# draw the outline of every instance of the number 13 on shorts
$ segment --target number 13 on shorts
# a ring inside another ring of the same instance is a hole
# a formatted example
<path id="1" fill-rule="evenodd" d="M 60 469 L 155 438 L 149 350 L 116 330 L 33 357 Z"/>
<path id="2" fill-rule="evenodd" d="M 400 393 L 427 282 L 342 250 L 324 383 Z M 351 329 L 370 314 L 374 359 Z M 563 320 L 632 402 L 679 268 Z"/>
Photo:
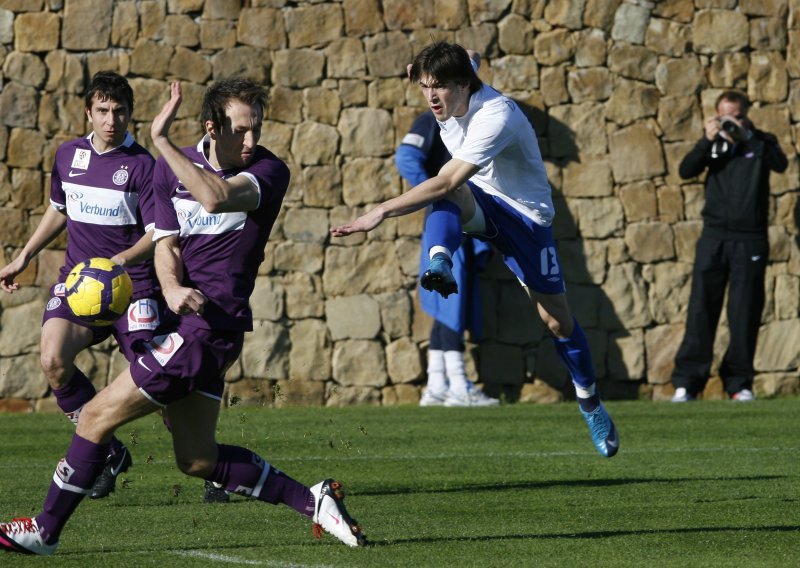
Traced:
<path id="1" fill-rule="evenodd" d="M 555 247 L 545 247 L 540 252 L 540 267 L 542 276 L 553 276 L 561 274 Z"/>

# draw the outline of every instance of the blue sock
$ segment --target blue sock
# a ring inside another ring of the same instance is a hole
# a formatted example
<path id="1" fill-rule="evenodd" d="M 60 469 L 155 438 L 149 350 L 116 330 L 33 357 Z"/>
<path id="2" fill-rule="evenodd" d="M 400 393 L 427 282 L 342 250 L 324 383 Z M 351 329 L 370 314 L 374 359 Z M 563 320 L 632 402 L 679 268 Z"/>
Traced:
<path id="1" fill-rule="evenodd" d="M 573 319 L 574 327 L 571 336 L 567 338 L 554 338 L 555 347 L 558 354 L 564 362 L 570 373 L 578 395 L 578 401 L 583 411 L 590 412 L 599 405 L 599 398 L 595 389 L 595 378 L 592 360 L 587 338 L 577 321 Z"/>
<path id="2" fill-rule="evenodd" d="M 461 214 L 460 208 L 453 202 L 443 199 L 432 204 L 432 210 L 429 214 L 426 220 L 425 230 L 428 236 L 429 242 L 434 245 L 443 246 L 452 253 L 460 246 L 462 241 Z"/>

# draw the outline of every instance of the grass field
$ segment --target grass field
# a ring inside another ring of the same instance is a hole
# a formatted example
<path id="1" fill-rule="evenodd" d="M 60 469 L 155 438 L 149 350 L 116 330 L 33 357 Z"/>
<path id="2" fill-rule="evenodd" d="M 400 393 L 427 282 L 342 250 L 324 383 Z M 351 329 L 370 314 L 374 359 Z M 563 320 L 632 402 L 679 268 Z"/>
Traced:
<path id="1" fill-rule="evenodd" d="M 85 501 L 65 530 L 57 556 L 49 561 L 0 553 L 0 566 L 238 566 L 296 567 L 315 566 L 400 566 L 799 566 L 800 557 L 800 398 L 740 404 L 728 402 L 663 403 L 613 402 L 607 405 L 620 430 L 621 452 L 610 461 L 596 454 L 574 402 L 549 406 L 517 405 L 483 409 L 398 408 L 294 409 L 227 409 L 221 417 L 219 440 L 248 446 L 308 486 L 330 475 L 344 482 L 349 510 L 359 520 L 374 546 L 351 550 L 327 535 L 319 542 L 310 535 L 310 523 L 291 510 L 234 497 L 230 504 L 202 505 L 202 481 L 183 476 L 174 468 L 168 435 L 157 418 L 147 418 L 122 429 L 120 437 L 130 445 L 136 462 L 115 494 L 103 501 Z M 53 471 L 71 436 L 71 425 L 60 415 L 0 415 L 0 518 L 37 514 Z"/>

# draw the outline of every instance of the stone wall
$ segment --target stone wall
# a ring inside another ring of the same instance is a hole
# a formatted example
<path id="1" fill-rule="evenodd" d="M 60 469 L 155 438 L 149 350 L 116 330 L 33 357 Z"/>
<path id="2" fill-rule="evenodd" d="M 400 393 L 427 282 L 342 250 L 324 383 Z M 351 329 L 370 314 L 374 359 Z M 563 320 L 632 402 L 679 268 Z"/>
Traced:
<path id="1" fill-rule="evenodd" d="M 758 126 L 777 135 L 791 162 L 787 173 L 773 176 L 767 298 L 756 361 L 759 396 L 798 392 L 800 253 L 797 242 L 798 149 L 800 145 L 800 0 L 420 0 L 289 1 L 285 0 L 0 0 L 0 239 L 5 263 L 15 256 L 48 205 L 49 172 L 57 144 L 88 132 L 80 97 L 91 74 L 100 69 L 114 69 L 130 78 L 136 95 L 133 129 L 139 141 L 149 146 L 149 121 L 167 98 L 169 79 L 182 81 L 186 100 L 173 130 L 180 144 L 197 141 L 200 97 L 210 80 L 243 73 L 268 86 L 271 97 L 261 142 L 289 162 L 294 179 L 269 245 L 253 299 L 256 322 L 239 362 L 229 374 L 228 403 L 331 405 L 416 403 L 422 382 L 430 319 L 418 309 L 415 290 L 421 215 L 389 220 L 376 231 L 331 242 L 327 229 L 404 190 L 393 164 L 393 150 L 424 103 L 417 88 L 404 79 L 405 65 L 433 38 L 455 41 L 485 54 L 480 77 L 523 104 L 536 128 L 557 201 L 556 233 L 571 302 L 590 339 L 603 391 L 609 398 L 667 398 L 673 357 L 683 331 L 695 243 L 701 227 L 702 180 L 680 181 L 677 164 L 702 133 L 702 122 L 722 88 L 741 87 L 756 103 L 750 115 Z M 469 369 L 490 393 L 520 400 L 553 401 L 569 395 L 568 377 L 518 284 L 496 257 L 481 279 L 486 321 L 485 343 L 469 346 Z M 61 237 L 19 278 L 25 288 L 0 300 L 0 409 L 55 408 L 38 365 L 39 324 L 48 286 L 56 276 L 65 241 Z M 79 364 L 102 387 L 124 363 L 110 344 L 81 353 Z M 721 397 L 719 380 L 712 380 L 705 396 Z M 722 324 L 716 358 L 723 353 L 727 331 Z"/>

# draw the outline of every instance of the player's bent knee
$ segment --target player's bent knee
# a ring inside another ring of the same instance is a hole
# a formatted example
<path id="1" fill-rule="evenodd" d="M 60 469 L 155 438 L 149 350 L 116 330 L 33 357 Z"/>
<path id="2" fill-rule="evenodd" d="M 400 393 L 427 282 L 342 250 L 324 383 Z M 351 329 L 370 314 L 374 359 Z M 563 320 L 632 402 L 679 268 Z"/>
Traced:
<path id="1" fill-rule="evenodd" d="M 40 358 L 40 366 L 48 382 L 52 388 L 61 388 L 67 384 L 70 377 L 67 377 L 66 366 L 61 358 L 49 356 L 43 352 Z"/>

